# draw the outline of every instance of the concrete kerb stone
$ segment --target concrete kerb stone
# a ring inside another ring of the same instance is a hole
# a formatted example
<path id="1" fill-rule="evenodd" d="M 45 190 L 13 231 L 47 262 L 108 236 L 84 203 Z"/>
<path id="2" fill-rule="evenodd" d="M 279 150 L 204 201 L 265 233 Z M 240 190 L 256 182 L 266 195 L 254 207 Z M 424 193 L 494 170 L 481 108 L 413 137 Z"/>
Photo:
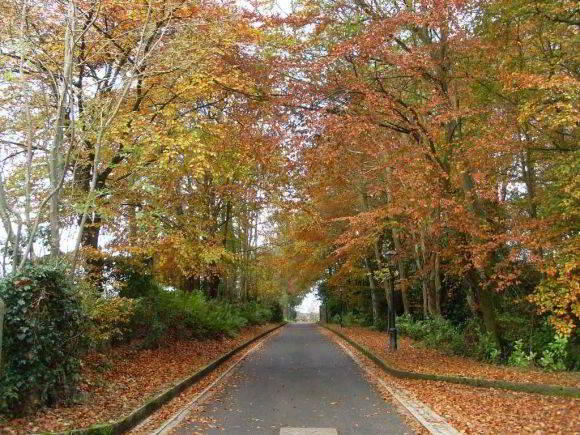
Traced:
<path id="1" fill-rule="evenodd" d="M 161 424 L 158 428 L 151 432 L 150 435 L 163 435 L 169 433 L 183 422 L 196 406 L 210 395 L 214 387 L 222 382 L 233 373 L 237 366 L 241 363 L 261 345 L 257 344 L 252 347 L 239 359 L 220 375 L 204 389 L 200 393 L 196 394 L 192 400 L 188 404 L 167 420 Z M 146 418 L 141 424 L 147 424 L 148 420 Z M 137 425 L 134 429 L 138 431 L 141 425 Z"/>
<path id="2" fill-rule="evenodd" d="M 357 356 L 353 354 L 346 344 L 339 342 L 338 344 L 361 368 L 364 371 L 392 396 L 432 435 L 459 435 L 459 432 L 441 416 L 425 404 L 409 396 L 405 390 L 388 384 L 379 377 L 361 362 Z"/>
<path id="3" fill-rule="evenodd" d="M 106 424 L 98 424 L 86 429 L 78 429 L 61 432 L 45 432 L 44 435 L 116 435 L 126 432 L 134 427 L 149 416 L 163 405 L 179 394 L 187 388 L 205 377 L 242 350 L 258 340 L 285 325 L 288 322 L 284 322 L 246 341 L 236 348 L 211 362 L 199 370 L 195 373 L 180 381 L 165 391 L 161 393 L 117 422 Z"/>
<path id="4" fill-rule="evenodd" d="M 434 381 L 438 381 L 484 388 L 492 388 L 554 396 L 580 398 L 580 388 L 555 385 L 518 383 L 515 382 L 464 377 L 420 373 L 407 371 L 394 368 L 373 353 L 368 349 L 343 334 L 324 324 L 319 325 L 335 334 L 347 342 L 378 365 L 381 369 L 393 376 L 403 379 L 410 379 Z"/>

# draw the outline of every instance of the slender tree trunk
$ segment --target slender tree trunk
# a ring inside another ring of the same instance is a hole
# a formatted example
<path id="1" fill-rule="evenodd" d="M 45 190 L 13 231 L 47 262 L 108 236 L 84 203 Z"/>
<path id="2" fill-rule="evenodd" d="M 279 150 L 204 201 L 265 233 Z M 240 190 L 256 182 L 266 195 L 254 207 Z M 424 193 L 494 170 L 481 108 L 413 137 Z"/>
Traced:
<path id="1" fill-rule="evenodd" d="M 441 315 L 440 308 L 440 299 L 439 301 L 440 289 L 437 285 L 438 283 L 437 273 L 435 269 L 435 264 L 437 261 L 437 253 L 432 253 L 430 262 L 432 263 L 430 274 L 429 287 L 428 285 L 429 292 L 428 296 L 429 302 L 429 312 L 431 316 L 436 317 Z"/>
<path id="2" fill-rule="evenodd" d="M 433 270 L 434 279 L 433 280 L 435 290 L 436 306 L 435 305 L 437 315 L 441 316 L 442 312 L 441 307 L 442 294 L 442 290 L 440 274 L 440 257 L 439 253 L 436 253 L 435 256 Z"/>
<path id="3" fill-rule="evenodd" d="M 34 130 L 31 111 L 31 107 L 27 99 L 25 110 L 25 116 L 27 129 L 26 136 L 26 165 L 25 188 L 25 204 L 24 217 L 28 235 L 32 234 L 33 228 L 33 223 L 31 217 L 32 181 L 33 145 Z M 26 30 L 26 25 L 28 13 L 28 0 L 22 1 L 22 10 L 20 28 L 20 36 L 24 41 Z M 22 92 L 27 95 L 29 90 L 25 78 L 24 70 L 25 54 L 22 50 L 19 66 L 19 72 L 21 80 Z M 16 257 L 19 259 L 20 246 L 16 250 Z M 31 258 L 35 252 L 31 251 Z M 19 260 L 16 260 L 15 265 L 17 265 Z M 16 242 L 19 246 L 20 241 Z"/>
<path id="4" fill-rule="evenodd" d="M 223 231 L 222 243 L 225 251 L 228 247 L 229 229 L 231 217 L 231 202 L 229 199 L 226 203 L 226 207 L 225 218 L 223 225 L 224 226 Z M 230 292 L 229 278 L 228 273 L 226 273 L 223 280 L 224 284 L 224 297 L 229 299 L 231 297 Z"/>
<path id="5" fill-rule="evenodd" d="M 380 321 L 384 319 L 385 315 L 385 307 L 386 299 L 383 291 L 380 290 L 375 279 L 374 274 L 375 270 L 372 264 L 372 260 L 368 258 L 365 258 L 365 265 L 367 269 L 368 273 L 369 281 L 369 285 L 371 293 L 371 300 L 373 320 L 373 324 L 376 328 L 380 325 Z"/>
<path id="6" fill-rule="evenodd" d="M 14 231 L 11 216 L 13 213 L 7 201 L 4 185 L 4 181 L 2 173 L 2 167 L 0 167 L 0 215 L 6 235 L 7 241 L 12 249 L 12 257 L 11 261 L 14 267 L 21 263 L 21 251 L 17 235 Z"/>
<path id="7" fill-rule="evenodd" d="M 74 3 L 70 0 L 68 3 L 67 22 L 64 39 L 64 47 L 65 45 L 62 79 L 60 83 L 54 136 L 52 145 L 48 159 L 49 177 L 51 188 L 54 192 L 49 201 L 49 210 L 50 238 L 49 243 L 51 256 L 56 256 L 60 255 L 60 215 L 59 211 L 60 199 L 60 191 L 56 188 L 60 181 L 61 171 L 64 171 L 62 159 L 62 146 L 64 141 L 66 124 L 66 120 L 69 115 L 70 99 L 69 93 L 72 82 L 73 66 L 74 62 L 75 34 L 75 26 L 76 20 Z"/>
<path id="8" fill-rule="evenodd" d="M 385 299 L 388 306 L 389 306 L 390 302 L 394 300 L 394 298 L 390 298 L 392 289 L 391 282 L 393 278 L 389 272 L 387 276 L 383 282 L 383 290 Z M 380 241 L 375 241 L 373 245 L 374 252 L 375 256 L 375 260 L 377 265 L 377 270 L 382 264 L 382 258 L 380 245 Z M 395 308 L 391 307 L 393 309 Z"/>
<path id="9" fill-rule="evenodd" d="M 427 270 L 424 270 L 423 276 L 422 274 L 424 287 L 426 293 L 427 301 L 427 310 L 430 316 L 434 317 L 439 315 L 436 308 L 437 302 L 436 304 L 435 289 L 431 284 L 434 280 L 433 270 L 431 270 L 429 275 L 427 275 Z M 428 261 L 428 257 L 425 239 L 425 229 L 422 227 L 420 235 L 421 263 L 424 269 L 426 269 L 427 265 L 432 263 L 432 261 Z M 433 259 L 434 254 L 430 255 Z"/>
<path id="10" fill-rule="evenodd" d="M 240 270 L 240 289 L 242 300 L 247 301 L 249 297 L 248 288 L 248 277 L 249 255 L 249 242 L 250 238 L 249 231 L 249 219 L 247 209 L 245 209 L 240 220 L 240 245 L 242 253 L 242 264 Z"/>
<path id="11" fill-rule="evenodd" d="M 420 248 L 418 244 L 415 244 L 415 259 L 417 270 L 420 276 L 422 290 L 423 312 L 423 316 L 425 319 L 428 318 L 429 313 L 428 308 L 428 290 L 426 280 L 423 275 L 424 275 L 423 264 L 422 266 L 421 260 L 420 251 L 419 253 Z"/>
<path id="12" fill-rule="evenodd" d="M 219 288 L 220 278 L 218 274 L 214 273 L 209 277 L 208 284 L 208 294 L 209 298 L 213 299 L 217 299 L 219 294 Z"/>
<path id="13" fill-rule="evenodd" d="M 521 157 L 522 163 L 522 174 L 526 188 L 526 194 L 528 202 L 528 211 L 530 219 L 536 219 L 538 215 L 537 211 L 536 194 L 536 169 L 531 150 L 528 149 L 523 152 Z M 540 258 L 543 256 L 543 249 L 540 247 L 533 250 L 533 253 Z"/>
<path id="14" fill-rule="evenodd" d="M 381 267 L 382 260 L 380 251 L 379 242 L 375 241 L 373 246 L 376 268 L 373 264 L 372 260 L 368 258 L 365 258 L 365 264 L 369 273 L 369 284 L 371 291 L 371 299 L 373 315 L 373 324 L 378 327 L 380 319 L 385 316 L 385 310 L 384 308 L 387 303 L 389 290 L 385 283 L 385 293 L 379 290 L 374 273 L 377 269 Z M 370 210 L 369 199 L 364 186 L 362 187 L 360 197 L 364 212 Z"/>
<path id="15" fill-rule="evenodd" d="M 480 285 L 480 276 L 484 276 L 484 272 L 473 266 L 467 275 L 473 296 L 478 300 L 472 306 L 477 308 L 479 314 L 482 318 L 486 330 L 492 337 L 499 348 L 502 345 L 501 336 L 496 318 L 493 296 L 489 290 Z M 474 190 L 475 183 L 469 171 L 465 170 L 462 175 L 462 188 L 470 209 L 479 219 L 485 218 L 485 212 L 481 206 Z"/>
<path id="16" fill-rule="evenodd" d="M 397 228 L 393 227 L 392 232 L 393 241 L 396 253 L 397 253 L 397 265 L 399 273 L 400 286 L 405 316 L 410 314 L 410 305 L 408 297 L 408 288 L 407 284 L 406 275 L 405 265 L 401 257 L 402 248 L 399 236 L 399 232 Z"/>

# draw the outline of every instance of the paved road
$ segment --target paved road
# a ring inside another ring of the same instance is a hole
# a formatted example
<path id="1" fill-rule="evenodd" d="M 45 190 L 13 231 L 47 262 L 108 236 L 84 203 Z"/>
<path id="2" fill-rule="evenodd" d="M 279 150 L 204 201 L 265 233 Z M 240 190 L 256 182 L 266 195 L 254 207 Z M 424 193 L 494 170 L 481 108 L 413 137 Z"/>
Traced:
<path id="1" fill-rule="evenodd" d="M 393 407 L 384 401 L 364 378 L 360 369 L 344 352 L 322 334 L 315 325 L 296 324 L 285 326 L 278 334 L 267 341 L 263 348 L 252 354 L 238 367 L 235 374 L 227 380 L 223 391 L 210 398 L 202 415 L 205 422 L 193 420 L 177 430 L 178 434 L 206 433 L 211 434 L 279 434 L 283 427 L 335 428 L 339 434 L 409 434 L 413 433 Z"/>

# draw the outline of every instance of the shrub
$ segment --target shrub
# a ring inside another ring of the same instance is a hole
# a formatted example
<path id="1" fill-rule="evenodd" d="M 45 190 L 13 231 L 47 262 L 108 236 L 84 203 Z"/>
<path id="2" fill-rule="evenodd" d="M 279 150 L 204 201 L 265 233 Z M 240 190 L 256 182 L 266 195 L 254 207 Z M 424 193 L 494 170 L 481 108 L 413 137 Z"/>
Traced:
<path id="1" fill-rule="evenodd" d="M 137 304 L 137 300 L 121 297 L 106 298 L 95 294 L 92 292 L 84 296 L 83 304 L 89 318 L 88 330 L 87 332 L 91 347 L 98 348 L 102 348 L 110 345 L 113 341 L 122 339 L 129 331 L 129 324 L 136 310 Z"/>
<path id="2" fill-rule="evenodd" d="M 339 324 L 343 323 L 342 322 L 342 316 L 340 314 L 336 314 L 330 319 L 330 323 Z"/>
<path id="3" fill-rule="evenodd" d="M 25 266 L 22 271 L 10 275 L 0 281 L 0 296 L 6 304 L 6 310 L 4 326 L 3 361 L 2 373 L 0 377 L 0 412 L 20 414 L 42 405 L 49 405 L 71 396 L 79 376 L 81 354 L 86 347 L 85 332 L 86 318 L 76 292 L 61 266 L 54 264 L 34 264 Z"/>
<path id="4" fill-rule="evenodd" d="M 491 333 L 484 331 L 479 322 L 477 322 L 474 332 L 474 336 L 469 346 L 466 350 L 466 355 L 470 356 L 482 361 L 496 364 L 500 362 L 502 354 L 501 351 Z M 468 335 L 466 329 L 463 334 L 465 338 Z"/>
<path id="5" fill-rule="evenodd" d="M 247 302 L 240 307 L 240 315 L 245 318 L 250 325 L 257 325 L 266 323 L 270 321 L 273 317 L 272 310 L 256 302 Z"/>
<path id="6" fill-rule="evenodd" d="M 519 339 L 514 344 L 514 349 L 510 355 L 508 359 L 508 364 L 513 366 L 520 367 L 528 367 L 532 364 L 534 359 L 536 355 L 534 352 L 526 353 L 523 349 L 523 340 Z"/>
<path id="7" fill-rule="evenodd" d="M 501 351 L 490 334 L 484 331 L 479 320 L 473 319 L 461 327 L 453 325 L 449 320 L 438 318 L 414 321 L 411 316 L 400 316 L 397 321 L 398 329 L 402 334 L 422 343 L 426 346 L 436 348 L 447 353 L 469 356 L 492 363 L 500 363 L 502 359 Z M 572 347 L 567 337 L 556 335 L 551 342 L 543 346 L 543 350 L 537 364 L 547 370 L 565 370 L 569 368 L 573 369 L 577 363 L 575 359 L 570 357 L 570 351 Z M 525 352 L 522 338 L 514 342 L 512 351 L 507 360 L 507 364 L 519 367 L 528 367 L 533 364 L 538 354 L 537 352 Z"/>
<path id="8" fill-rule="evenodd" d="M 217 337 L 221 335 L 234 336 L 238 333 L 240 329 L 249 324 L 257 325 L 271 321 L 273 312 L 268 308 L 256 302 L 234 305 L 219 300 L 208 300 L 202 292 L 185 292 L 177 290 L 166 290 L 157 285 L 150 287 L 149 293 L 144 297 L 139 299 L 131 323 L 131 327 L 136 337 L 145 337 L 145 347 L 158 346 L 164 337 L 170 335 L 175 337 L 200 339 Z"/>
<path id="9" fill-rule="evenodd" d="M 542 352 L 542 356 L 539 360 L 539 365 L 547 370 L 556 371 L 561 371 L 566 369 L 566 361 L 568 357 L 567 347 L 568 345 L 568 338 L 564 336 L 556 334 L 553 341 L 549 343 L 547 348 Z"/>
<path id="10" fill-rule="evenodd" d="M 372 320 L 364 314 L 350 311 L 343 315 L 338 313 L 331 317 L 329 323 L 341 324 L 344 326 L 372 326 Z"/>
<path id="11" fill-rule="evenodd" d="M 348 312 L 344 317 L 343 324 L 346 326 L 367 326 L 368 324 L 368 319 L 364 315 L 353 313 L 355 312 Z"/>
<path id="12" fill-rule="evenodd" d="M 397 318 L 397 327 L 400 333 L 413 339 L 417 341 L 423 340 L 426 335 L 425 323 L 421 321 L 414 321 L 410 315 L 404 315 Z"/>
<path id="13" fill-rule="evenodd" d="M 109 273 L 114 283 L 113 285 L 119 288 L 119 296 L 131 298 L 137 298 L 144 297 L 157 290 L 158 286 L 154 279 L 151 269 L 152 259 L 135 256 L 126 258 L 120 257 L 112 257 L 107 258 L 106 265 L 110 271 Z"/>
<path id="14" fill-rule="evenodd" d="M 272 314 L 271 321 L 274 322 L 280 322 L 284 321 L 284 316 L 283 309 L 281 305 L 282 304 L 275 302 L 272 306 L 271 310 Z"/>
<path id="15" fill-rule="evenodd" d="M 446 353 L 455 354 L 465 354 L 464 339 L 460 330 L 449 321 L 441 317 L 415 321 L 409 316 L 400 316 L 398 320 L 397 326 L 402 335 L 405 335 L 417 341 L 422 341 L 426 346 L 436 348 Z"/>

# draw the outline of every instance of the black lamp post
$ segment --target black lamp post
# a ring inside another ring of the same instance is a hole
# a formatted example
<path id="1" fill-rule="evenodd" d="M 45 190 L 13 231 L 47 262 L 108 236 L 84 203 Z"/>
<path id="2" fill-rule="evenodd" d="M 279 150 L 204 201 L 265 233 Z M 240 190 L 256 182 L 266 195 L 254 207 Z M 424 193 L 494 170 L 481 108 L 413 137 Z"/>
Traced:
<path id="1" fill-rule="evenodd" d="M 389 349 L 395 351 L 397 350 L 397 339 L 396 318 L 396 314 L 394 304 L 395 280 L 394 269 L 391 264 L 390 258 L 397 253 L 394 251 L 388 251 L 384 254 L 387 258 L 387 268 L 389 275 L 387 279 L 389 280 L 390 290 L 388 296 L 388 341 Z"/>

